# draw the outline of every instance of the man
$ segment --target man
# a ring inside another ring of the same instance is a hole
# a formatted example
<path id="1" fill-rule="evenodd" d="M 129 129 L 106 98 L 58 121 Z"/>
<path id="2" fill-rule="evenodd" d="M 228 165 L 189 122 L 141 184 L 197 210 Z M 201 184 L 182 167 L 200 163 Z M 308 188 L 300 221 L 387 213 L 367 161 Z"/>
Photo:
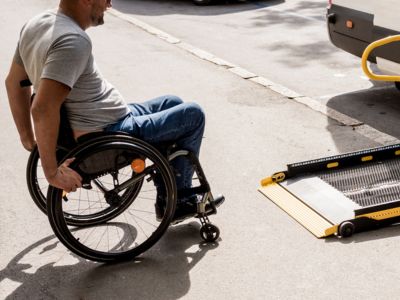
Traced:
<path id="1" fill-rule="evenodd" d="M 124 131 L 151 143 L 168 142 L 175 142 L 180 148 L 192 151 L 198 156 L 204 130 L 205 116 L 200 107 L 194 103 L 185 103 L 176 96 L 164 96 L 139 104 L 126 104 L 118 91 L 102 77 L 93 59 L 91 41 L 85 30 L 90 27 L 104 24 L 104 12 L 113 5 L 111 0 L 60 0 L 58 10 L 45 12 L 28 21 L 23 28 L 6 83 L 11 111 L 23 145 L 28 151 L 32 150 L 37 142 L 43 169 L 47 180 L 51 185 L 69 192 L 73 191 L 82 186 L 82 177 L 68 166 L 74 159 L 70 159 L 58 167 L 55 151 L 60 121 L 60 108 L 64 105 L 75 138 L 92 131 Z M 174 167 L 179 175 L 176 178 L 178 190 L 191 187 L 193 169 L 187 160 L 181 158 L 174 162 Z M 195 214 L 197 197 L 193 196 L 178 200 L 175 219 Z M 21 87 L 21 82 L 31 81 L 35 95 L 31 108 L 31 87 Z M 34 124 L 34 133 L 31 124 L 30 114 Z M 219 199 L 217 205 L 224 200 Z"/>

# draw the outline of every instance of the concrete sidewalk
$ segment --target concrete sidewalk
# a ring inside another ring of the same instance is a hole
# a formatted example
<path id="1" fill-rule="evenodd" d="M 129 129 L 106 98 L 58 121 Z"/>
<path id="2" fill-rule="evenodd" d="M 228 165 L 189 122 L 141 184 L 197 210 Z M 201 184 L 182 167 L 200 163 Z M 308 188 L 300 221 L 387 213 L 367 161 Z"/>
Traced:
<path id="1" fill-rule="evenodd" d="M 205 109 L 207 117 L 207 126 L 201 155 L 201 159 L 214 193 L 223 193 L 227 200 L 212 221 L 221 228 L 221 238 L 216 245 L 201 245 L 197 222 L 191 221 L 170 228 L 160 242 L 137 261 L 114 265 L 99 265 L 73 256 L 54 238 L 46 217 L 34 206 L 25 184 L 25 168 L 28 155 L 21 147 L 8 107 L 4 87 L 0 86 L 2 136 L 0 184 L 1 188 L 0 213 L 0 298 L 15 299 L 245 299 L 344 299 L 398 298 L 397 245 L 399 241 L 397 229 L 391 228 L 357 235 L 346 241 L 336 239 L 318 240 L 273 204 L 256 191 L 260 179 L 282 169 L 289 163 L 376 146 L 377 143 L 360 135 L 354 130 L 262 86 L 245 80 L 222 67 L 206 62 L 171 44 L 167 43 L 112 15 L 107 15 L 105 26 L 88 30 L 93 40 L 95 57 L 105 77 L 119 89 L 128 101 L 140 101 L 163 94 L 175 94 L 187 101 L 196 101 Z M 1 36 L 5 43 L 0 49 L 1 62 L 0 79 L 3 83 L 15 45 L 20 27 L 27 18 L 57 1 L 35 0 L 22 3 L 6 0 L 1 5 L 7 5 L 7 11 L 0 20 Z"/>

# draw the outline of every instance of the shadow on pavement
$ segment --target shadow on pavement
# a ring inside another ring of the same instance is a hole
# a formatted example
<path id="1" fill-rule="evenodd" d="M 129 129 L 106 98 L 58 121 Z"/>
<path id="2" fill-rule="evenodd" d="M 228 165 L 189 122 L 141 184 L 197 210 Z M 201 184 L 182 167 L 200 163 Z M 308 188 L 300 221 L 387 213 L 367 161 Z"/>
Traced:
<path id="1" fill-rule="evenodd" d="M 363 123 L 368 125 L 380 131 L 400 139 L 400 127 L 392 125 L 397 124 L 400 119 L 400 91 L 395 88 L 393 84 L 382 84 L 365 90 L 361 90 L 336 96 L 332 98 L 328 101 L 327 106 L 358 120 Z"/>
<path id="2" fill-rule="evenodd" d="M 185 15 L 202 15 L 207 16 L 227 14 L 269 7 L 283 3 L 286 0 L 270 0 L 254 1 L 250 0 L 246 1 L 238 1 L 232 0 L 228 1 L 222 0 L 217 0 L 214 4 L 206 6 L 197 6 L 193 4 L 191 0 L 172 0 L 168 1 L 156 0 L 139 0 L 135 1 L 125 0 L 113 0 L 113 7 L 121 12 L 130 14 L 147 16 L 168 15 L 180 14 Z"/>
<path id="3" fill-rule="evenodd" d="M 190 289 L 190 279 L 189 272 L 204 256 L 209 251 L 218 247 L 218 242 L 211 244 L 200 244 L 199 223 L 193 223 L 170 227 L 162 239 L 142 256 L 133 261 L 109 265 L 91 262 L 70 254 L 54 236 L 49 236 L 28 247 L 13 258 L 4 269 L 0 271 L 0 283 L 15 286 L 14 290 L 8 290 L 4 298 L 9 299 L 88 299 L 125 299 L 129 298 L 140 299 L 178 299 L 185 295 Z"/>
<path id="4" fill-rule="evenodd" d="M 287 8 L 283 11 L 274 10 L 270 11 L 263 11 L 264 14 L 259 16 L 254 19 L 257 25 L 261 27 L 267 27 L 277 25 L 295 29 L 304 26 L 314 25 L 316 20 L 320 21 L 325 22 L 326 2 L 304 1 L 300 1 L 295 3 L 293 7 Z M 253 2 L 261 8 L 263 6 L 268 7 L 272 5 L 264 5 L 268 3 Z M 273 5 L 280 4 L 285 1 L 281 1 Z"/>
<path id="5" fill-rule="evenodd" d="M 400 224 L 395 224 L 390 226 L 373 230 L 357 233 L 347 238 L 339 238 L 335 236 L 329 237 L 325 239 L 325 243 L 338 243 L 347 244 L 367 242 L 389 238 L 398 237 L 399 235 Z"/>
<path id="6" fill-rule="evenodd" d="M 327 39 L 323 41 L 317 41 L 310 43 L 309 41 L 307 44 L 301 45 L 287 41 L 287 42 L 275 42 L 265 47 L 269 51 L 275 52 L 279 51 L 281 54 L 278 60 L 281 63 L 289 67 L 294 69 L 304 67 L 315 62 L 320 62 L 325 65 L 330 66 L 332 65 L 333 58 L 335 54 L 333 46 L 327 43 Z"/>

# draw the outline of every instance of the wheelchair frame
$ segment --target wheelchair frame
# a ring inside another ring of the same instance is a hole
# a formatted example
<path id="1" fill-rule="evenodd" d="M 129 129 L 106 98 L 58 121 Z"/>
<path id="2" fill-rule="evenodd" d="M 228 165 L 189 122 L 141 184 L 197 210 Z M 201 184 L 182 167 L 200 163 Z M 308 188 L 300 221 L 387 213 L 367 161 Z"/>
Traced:
<path id="1" fill-rule="evenodd" d="M 177 196 L 175 179 L 169 163 L 178 157 L 184 157 L 191 162 L 200 184 L 186 192 L 201 194 L 202 198 L 198 204 L 196 217 L 199 218 L 201 224 L 200 235 L 207 242 L 212 242 L 219 238 L 220 230 L 210 222 L 206 208 L 207 203 L 212 207 L 212 213 L 217 213 L 210 187 L 197 157 L 188 150 L 177 150 L 172 152 L 170 147 L 166 157 L 155 148 L 146 142 L 137 139 L 125 133 L 100 132 L 88 134 L 79 139 L 77 145 L 65 155 L 66 148 L 61 148 L 64 156 L 60 163 L 69 157 L 76 157 L 77 162 L 81 152 L 95 151 L 100 147 L 119 147 L 123 145 L 127 147 L 142 147 L 154 155 L 153 159 L 162 165 L 165 174 L 165 181 L 169 181 L 171 193 L 169 207 L 165 212 L 165 216 L 155 231 L 142 244 L 135 248 L 114 253 L 103 252 L 91 249 L 82 244 L 80 240 L 73 237 L 71 232 L 80 228 L 103 226 L 126 211 L 134 202 L 140 191 L 142 183 L 135 187 L 147 174 L 132 177 L 121 184 L 114 185 L 114 189 L 104 192 L 117 194 L 123 192 L 124 201 L 121 209 L 114 211 L 105 209 L 106 214 L 101 211 L 91 215 L 77 216 L 64 212 L 62 202 L 68 201 L 68 196 L 58 189 L 50 186 L 47 195 L 47 204 L 43 203 L 45 199 L 42 192 L 38 190 L 37 173 L 39 156 L 37 150 L 33 151 L 28 162 L 27 173 L 28 186 L 33 199 L 40 209 L 47 214 L 51 225 L 56 235 L 64 245 L 74 253 L 91 260 L 102 262 L 111 262 L 131 259 L 141 254 L 155 244 L 161 237 L 170 224 L 175 210 Z M 72 168 L 77 167 L 72 164 Z M 69 230 L 73 226 L 77 227 Z"/>

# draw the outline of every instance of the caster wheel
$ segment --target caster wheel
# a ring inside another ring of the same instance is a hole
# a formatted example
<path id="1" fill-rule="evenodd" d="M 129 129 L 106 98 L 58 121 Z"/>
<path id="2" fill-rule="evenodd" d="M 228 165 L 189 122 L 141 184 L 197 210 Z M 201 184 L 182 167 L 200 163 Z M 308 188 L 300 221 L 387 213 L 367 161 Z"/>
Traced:
<path id="1" fill-rule="evenodd" d="M 353 223 L 348 221 L 342 222 L 339 226 L 338 230 L 339 236 L 344 238 L 352 236 L 355 230 L 355 227 Z"/>
<path id="2" fill-rule="evenodd" d="M 200 234 L 204 241 L 209 242 L 213 242 L 218 239 L 219 235 L 220 235 L 220 231 L 217 226 L 216 226 L 212 224 L 206 224 L 202 226 L 200 230 Z"/>

